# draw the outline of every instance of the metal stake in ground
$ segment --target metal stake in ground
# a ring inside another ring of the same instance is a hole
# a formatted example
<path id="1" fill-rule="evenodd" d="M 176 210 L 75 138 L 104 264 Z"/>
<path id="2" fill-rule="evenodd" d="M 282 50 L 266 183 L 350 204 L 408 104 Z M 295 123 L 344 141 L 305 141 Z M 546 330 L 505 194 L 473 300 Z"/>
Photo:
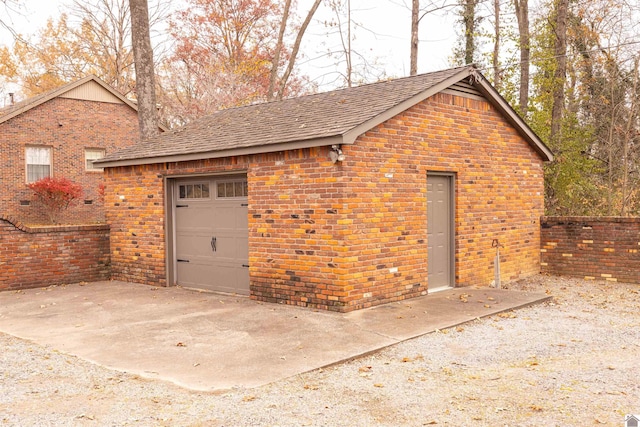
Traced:
<path id="1" fill-rule="evenodd" d="M 504 246 L 499 243 L 499 239 L 492 239 L 492 247 L 496 248 L 496 255 L 494 259 L 494 288 L 501 288 L 500 279 L 500 247 Z"/>

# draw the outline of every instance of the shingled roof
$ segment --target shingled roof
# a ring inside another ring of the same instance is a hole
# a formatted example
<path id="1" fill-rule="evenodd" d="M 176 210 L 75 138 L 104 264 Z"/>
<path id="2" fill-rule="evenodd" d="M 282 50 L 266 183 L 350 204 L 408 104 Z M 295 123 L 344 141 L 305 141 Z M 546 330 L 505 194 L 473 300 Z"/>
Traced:
<path id="1" fill-rule="evenodd" d="M 473 66 L 465 66 L 420 75 L 279 101 L 223 110 L 194 121 L 182 127 L 110 155 L 95 163 L 105 167 L 215 158 L 338 144 L 353 144 L 359 135 L 425 99 L 469 77 L 476 88 L 501 111 L 538 153 L 546 160 L 552 160 L 552 153 L 506 102 Z"/>
<path id="2" fill-rule="evenodd" d="M 46 102 L 57 97 L 62 96 L 83 85 L 89 82 L 95 82 L 112 95 L 128 106 L 137 111 L 137 107 L 133 102 L 129 100 L 116 90 L 94 75 L 90 75 L 86 77 L 67 84 L 43 93 L 0 109 L 0 124 Z"/>

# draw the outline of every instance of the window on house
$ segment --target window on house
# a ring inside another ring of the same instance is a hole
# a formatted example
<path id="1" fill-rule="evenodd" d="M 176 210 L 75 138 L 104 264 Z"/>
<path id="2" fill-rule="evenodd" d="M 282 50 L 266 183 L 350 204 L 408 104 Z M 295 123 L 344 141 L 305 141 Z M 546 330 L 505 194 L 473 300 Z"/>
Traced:
<path id="1" fill-rule="evenodd" d="M 51 147 L 26 147 L 26 177 L 27 183 L 32 183 L 44 178 L 51 176 Z"/>
<path id="2" fill-rule="evenodd" d="M 105 149 L 100 149 L 86 148 L 85 151 L 85 162 L 87 171 L 103 171 L 102 167 L 95 166 L 93 163 L 95 160 L 102 159 L 105 155 Z"/>

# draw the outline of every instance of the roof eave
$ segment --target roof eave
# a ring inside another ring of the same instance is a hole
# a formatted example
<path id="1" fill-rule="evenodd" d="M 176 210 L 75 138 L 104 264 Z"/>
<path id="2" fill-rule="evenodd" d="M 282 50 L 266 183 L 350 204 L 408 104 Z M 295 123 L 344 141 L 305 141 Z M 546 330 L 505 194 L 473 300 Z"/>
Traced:
<path id="1" fill-rule="evenodd" d="M 149 157 L 117 160 L 99 160 L 94 162 L 95 165 L 105 168 L 165 163 L 212 159 L 237 156 L 260 154 L 326 146 L 344 144 L 344 139 L 342 135 L 328 136 L 330 137 L 316 138 L 307 140 L 264 145 L 258 146 L 233 148 L 229 149 L 185 154 L 179 154 Z"/>

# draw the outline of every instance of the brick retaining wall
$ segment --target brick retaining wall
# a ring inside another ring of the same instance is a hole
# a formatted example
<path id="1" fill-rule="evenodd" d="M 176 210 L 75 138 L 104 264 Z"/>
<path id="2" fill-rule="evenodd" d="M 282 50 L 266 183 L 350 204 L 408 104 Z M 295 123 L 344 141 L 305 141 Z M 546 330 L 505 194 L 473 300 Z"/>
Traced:
<path id="1" fill-rule="evenodd" d="M 640 218 L 616 217 L 543 217 L 541 223 L 541 271 L 545 273 L 583 277 L 589 279 L 602 279 L 614 281 L 640 283 Z"/>
<path id="2" fill-rule="evenodd" d="M 28 227 L 13 219 L 0 216 L 0 290 L 21 289 L 86 281 L 108 280 L 110 276 L 109 229 L 108 225 L 83 225 L 48 227 Z"/>

